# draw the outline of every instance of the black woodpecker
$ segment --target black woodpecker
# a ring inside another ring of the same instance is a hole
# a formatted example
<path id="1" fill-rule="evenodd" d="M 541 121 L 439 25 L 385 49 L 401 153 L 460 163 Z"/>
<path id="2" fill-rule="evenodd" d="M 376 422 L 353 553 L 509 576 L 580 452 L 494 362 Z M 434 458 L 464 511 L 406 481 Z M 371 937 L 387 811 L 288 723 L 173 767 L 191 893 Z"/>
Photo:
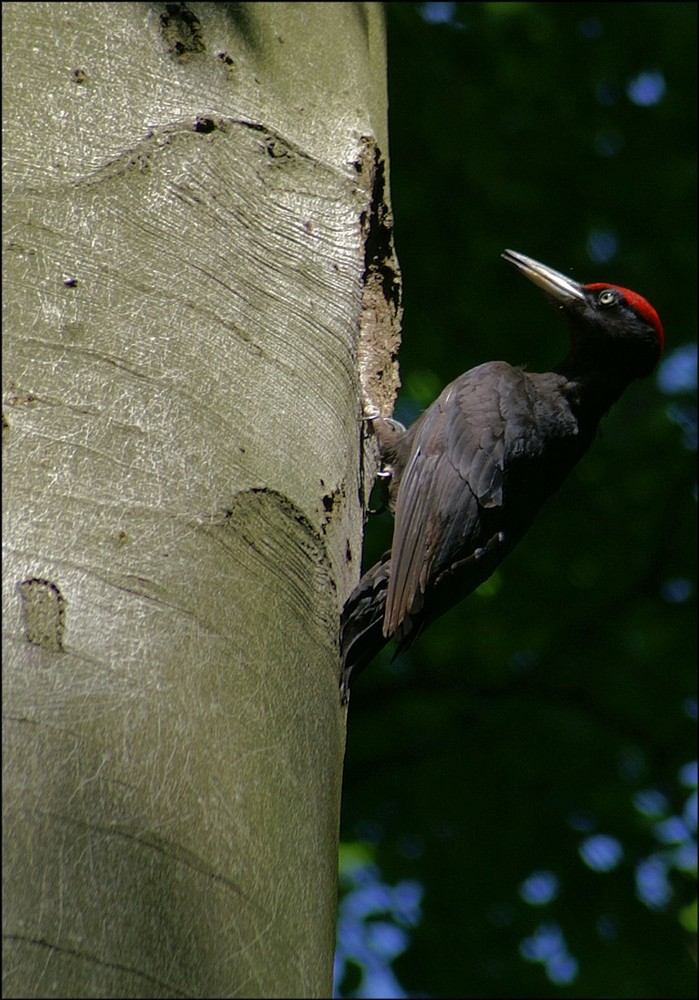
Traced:
<path id="1" fill-rule="evenodd" d="M 457 377 L 407 430 L 391 419 L 373 420 L 389 485 L 389 504 L 395 519 L 392 548 L 364 574 L 342 610 L 343 692 L 347 693 L 350 676 L 369 662 L 390 639 L 397 639 L 397 652 L 407 648 L 429 624 L 483 583 L 528 530 L 541 506 L 559 487 L 593 442 L 601 418 L 632 381 L 650 374 L 660 358 L 665 338 L 656 310 L 636 292 L 608 283 L 581 284 L 519 252 L 508 250 L 501 255 L 556 302 L 569 331 L 569 352 L 552 372 L 532 373 L 503 361 L 487 362 Z"/>

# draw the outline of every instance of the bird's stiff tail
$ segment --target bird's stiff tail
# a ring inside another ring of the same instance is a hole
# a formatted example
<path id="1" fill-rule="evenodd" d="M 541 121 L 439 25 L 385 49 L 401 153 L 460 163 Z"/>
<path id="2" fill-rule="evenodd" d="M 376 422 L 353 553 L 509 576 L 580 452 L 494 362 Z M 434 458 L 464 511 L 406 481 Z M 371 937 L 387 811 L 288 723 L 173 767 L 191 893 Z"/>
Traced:
<path id="1" fill-rule="evenodd" d="M 383 625 L 391 561 L 391 553 L 387 551 L 381 559 L 365 573 L 348 599 L 342 612 L 340 637 L 343 672 L 342 688 L 345 701 L 351 675 L 358 672 L 378 654 L 388 640 L 383 633 Z"/>

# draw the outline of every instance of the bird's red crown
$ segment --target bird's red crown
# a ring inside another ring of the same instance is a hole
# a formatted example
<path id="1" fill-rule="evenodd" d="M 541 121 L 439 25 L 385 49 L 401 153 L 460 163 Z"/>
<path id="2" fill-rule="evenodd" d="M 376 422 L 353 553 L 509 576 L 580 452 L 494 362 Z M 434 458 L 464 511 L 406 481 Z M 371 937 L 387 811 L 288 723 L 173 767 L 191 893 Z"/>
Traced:
<path id="1" fill-rule="evenodd" d="M 662 351 L 664 346 L 664 330 L 659 315 L 652 305 L 645 299 L 637 293 L 623 287 L 606 283 L 594 283 L 586 285 L 587 289 L 596 290 L 607 288 L 614 288 L 622 294 L 628 303 L 635 312 L 649 323 L 654 328 Z"/>

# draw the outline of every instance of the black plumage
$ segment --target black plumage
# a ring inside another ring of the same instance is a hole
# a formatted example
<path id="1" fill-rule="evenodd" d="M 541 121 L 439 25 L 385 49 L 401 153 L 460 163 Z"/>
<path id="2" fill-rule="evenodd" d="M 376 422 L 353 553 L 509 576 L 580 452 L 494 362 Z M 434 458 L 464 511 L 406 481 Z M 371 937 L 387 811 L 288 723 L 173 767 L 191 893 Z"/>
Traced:
<path id="1" fill-rule="evenodd" d="M 527 531 L 541 505 L 560 485 L 591 444 L 602 416 L 631 380 L 651 372 L 660 355 L 664 333 L 655 309 L 637 294 L 613 285 L 582 285 L 523 255 L 508 251 L 503 255 L 558 303 L 571 331 L 570 350 L 561 365 L 550 373 L 530 373 L 500 360 L 483 364 L 454 379 L 410 428 L 404 430 L 392 420 L 374 421 L 386 471 L 390 474 L 389 497 L 395 520 L 392 550 L 365 574 L 343 608 L 341 637 L 345 686 L 350 673 L 365 665 L 392 636 L 401 650 L 413 642 L 425 627 L 484 582 Z"/>

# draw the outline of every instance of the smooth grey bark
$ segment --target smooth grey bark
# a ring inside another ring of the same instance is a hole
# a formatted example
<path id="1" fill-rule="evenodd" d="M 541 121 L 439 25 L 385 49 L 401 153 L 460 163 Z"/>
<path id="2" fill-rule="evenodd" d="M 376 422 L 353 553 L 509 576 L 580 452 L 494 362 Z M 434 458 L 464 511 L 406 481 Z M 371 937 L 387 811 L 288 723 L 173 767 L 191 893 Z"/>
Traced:
<path id="1" fill-rule="evenodd" d="M 3 503 L 4 731 L 4 996 L 329 997 L 334 939 L 338 821 L 345 720 L 338 689 L 338 610 L 359 572 L 364 486 L 360 406 L 389 413 L 395 389 L 398 287 L 385 185 L 386 143 L 385 49 L 381 5 L 346 3 L 257 4 L 3 3 L 4 236 Z"/>

